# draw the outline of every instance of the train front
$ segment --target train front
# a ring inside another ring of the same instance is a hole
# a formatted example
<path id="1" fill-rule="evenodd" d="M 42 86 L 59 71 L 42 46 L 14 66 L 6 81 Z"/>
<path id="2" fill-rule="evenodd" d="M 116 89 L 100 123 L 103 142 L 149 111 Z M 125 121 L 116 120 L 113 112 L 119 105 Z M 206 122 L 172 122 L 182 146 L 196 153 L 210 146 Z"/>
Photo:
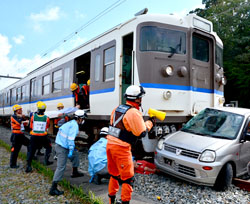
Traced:
<path id="1" fill-rule="evenodd" d="M 145 16 L 145 21 L 137 25 L 136 61 L 135 77 L 138 76 L 138 81 L 146 90 L 146 94 L 143 100 L 143 107 L 144 111 L 152 108 L 166 112 L 166 118 L 161 125 L 168 125 L 165 131 L 169 131 L 170 127 L 176 127 L 172 129 L 177 129 L 190 118 L 206 107 L 211 107 L 222 106 L 224 101 L 223 86 L 225 82 L 222 65 L 222 42 L 212 30 L 212 23 L 193 14 L 183 18 L 179 18 L 172 15 L 164 15 L 153 17 L 151 16 L 152 21 L 147 21 Z"/>

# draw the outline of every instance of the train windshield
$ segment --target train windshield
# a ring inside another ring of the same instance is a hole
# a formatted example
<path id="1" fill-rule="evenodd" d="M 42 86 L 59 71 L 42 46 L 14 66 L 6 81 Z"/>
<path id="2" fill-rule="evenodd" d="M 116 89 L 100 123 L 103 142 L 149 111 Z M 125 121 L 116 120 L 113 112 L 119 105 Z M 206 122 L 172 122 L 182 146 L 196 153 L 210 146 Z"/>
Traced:
<path id="1" fill-rule="evenodd" d="M 186 33 L 184 32 L 173 30 L 151 26 L 145 26 L 141 28 L 140 39 L 140 51 L 152 51 L 165 52 L 175 54 L 186 54 Z"/>
<path id="2" fill-rule="evenodd" d="M 215 54 L 216 56 L 216 64 L 220 66 L 221 67 L 223 67 L 223 49 L 217 45 L 216 46 Z"/>
<path id="3" fill-rule="evenodd" d="M 224 111 L 216 110 L 207 108 L 199 113 L 199 114 L 191 119 L 181 130 L 182 131 L 191 133 L 203 136 L 207 136 L 216 138 L 229 139 L 235 139 L 240 128 L 242 124 L 244 117 L 241 115 Z"/>

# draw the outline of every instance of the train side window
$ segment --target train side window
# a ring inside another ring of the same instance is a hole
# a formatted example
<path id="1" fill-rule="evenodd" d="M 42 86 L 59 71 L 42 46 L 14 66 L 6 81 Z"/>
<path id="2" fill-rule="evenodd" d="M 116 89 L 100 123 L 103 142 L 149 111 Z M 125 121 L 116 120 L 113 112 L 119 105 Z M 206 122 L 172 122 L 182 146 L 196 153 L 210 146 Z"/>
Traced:
<path id="1" fill-rule="evenodd" d="M 64 69 L 64 88 L 66 89 L 70 87 L 70 68 L 68 67 Z"/>
<path id="2" fill-rule="evenodd" d="M 26 86 L 24 84 L 21 88 L 21 100 L 24 101 L 25 100 Z"/>
<path id="3" fill-rule="evenodd" d="M 114 80 L 115 63 L 115 48 L 114 46 L 105 50 L 104 51 L 104 81 L 109 81 Z"/>
<path id="4" fill-rule="evenodd" d="M 15 103 L 16 101 L 16 89 L 11 89 L 11 105 Z"/>
<path id="5" fill-rule="evenodd" d="M 35 97 L 36 95 L 36 81 L 37 80 L 33 79 L 31 81 L 31 97 Z"/>
<path id="6" fill-rule="evenodd" d="M 8 98 L 8 91 L 5 95 L 5 104 L 8 104 L 9 99 Z"/>
<path id="7" fill-rule="evenodd" d="M 44 95 L 49 94 L 50 90 L 50 75 L 47 75 L 43 77 L 43 84 L 42 88 L 43 86 L 43 92 L 42 90 L 43 94 Z"/>
<path id="8" fill-rule="evenodd" d="M 52 92 L 55 93 L 53 92 L 57 92 L 61 91 L 62 87 L 62 70 L 58 70 L 58 71 L 53 72 L 52 79 L 53 77 L 52 82 Z"/>
<path id="9" fill-rule="evenodd" d="M 40 96 L 42 95 L 42 79 L 41 78 L 37 80 L 36 92 L 37 94 L 35 95 Z"/>
<path id="10" fill-rule="evenodd" d="M 223 49 L 217 45 L 216 46 L 215 52 L 216 60 L 215 61 L 217 65 L 221 66 L 222 68 L 223 66 Z"/>
<path id="11" fill-rule="evenodd" d="M 209 60 L 209 44 L 208 40 L 203 39 L 196 36 L 193 36 L 193 58 L 197 60 L 203 61 L 204 62 L 208 62 Z"/>
<path id="12" fill-rule="evenodd" d="M 100 54 L 99 54 L 95 56 L 95 81 L 99 81 L 100 79 L 100 73 L 101 69 L 100 71 L 101 66 L 100 68 L 101 64 L 101 59 Z"/>
<path id="13" fill-rule="evenodd" d="M 21 99 L 21 87 L 20 87 L 16 89 L 16 101 L 22 100 Z"/>

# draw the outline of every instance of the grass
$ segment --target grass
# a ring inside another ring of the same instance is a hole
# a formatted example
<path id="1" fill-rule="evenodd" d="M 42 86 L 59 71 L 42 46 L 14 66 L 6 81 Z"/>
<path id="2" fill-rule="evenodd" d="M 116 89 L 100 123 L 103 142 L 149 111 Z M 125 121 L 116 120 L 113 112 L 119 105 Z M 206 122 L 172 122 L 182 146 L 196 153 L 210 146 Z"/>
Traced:
<path id="1" fill-rule="evenodd" d="M 82 188 L 69 184 L 71 183 L 64 179 L 58 184 L 68 191 L 71 197 L 75 197 L 83 203 L 88 204 L 103 204 L 103 202 L 101 199 L 101 198 L 96 197 L 92 191 L 89 191 L 88 194 L 85 193 Z M 54 173 L 50 168 L 48 168 L 39 162 L 33 160 L 32 163 L 32 167 L 36 169 L 38 173 L 40 173 L 46 177 L 52 182 L 53 177 Z M 9 144 L 7 144 L 1 140 L 0 141 L 0 146 L 3 147 L 4 147 L 9 153 L 11 148 Z M 27 157 L 25 153 L 19 152 L 19 158 L 20 158 L 25 161 Z"/>

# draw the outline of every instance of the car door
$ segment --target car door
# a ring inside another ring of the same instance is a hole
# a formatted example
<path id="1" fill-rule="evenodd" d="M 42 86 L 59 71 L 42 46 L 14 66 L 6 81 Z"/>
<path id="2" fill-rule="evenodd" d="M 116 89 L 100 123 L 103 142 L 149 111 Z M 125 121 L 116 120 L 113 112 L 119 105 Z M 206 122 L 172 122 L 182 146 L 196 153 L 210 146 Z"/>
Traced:
<path id="1" fill-rule="evenodd" d="M 244 140 L 244 136 L 246 132 L 249 133 L 250 133 L 250 118 L 249 116 L 246 124 L 243 130 L 242 134 L 242 138 L 240 148 L 240 160 L 239 165 L 240 163 L 239 169 L 239 173 L 241 173 L 245 171 L 247 171 L 247 164 L 250 160 L 250 141 L 246 141 Z"/>

